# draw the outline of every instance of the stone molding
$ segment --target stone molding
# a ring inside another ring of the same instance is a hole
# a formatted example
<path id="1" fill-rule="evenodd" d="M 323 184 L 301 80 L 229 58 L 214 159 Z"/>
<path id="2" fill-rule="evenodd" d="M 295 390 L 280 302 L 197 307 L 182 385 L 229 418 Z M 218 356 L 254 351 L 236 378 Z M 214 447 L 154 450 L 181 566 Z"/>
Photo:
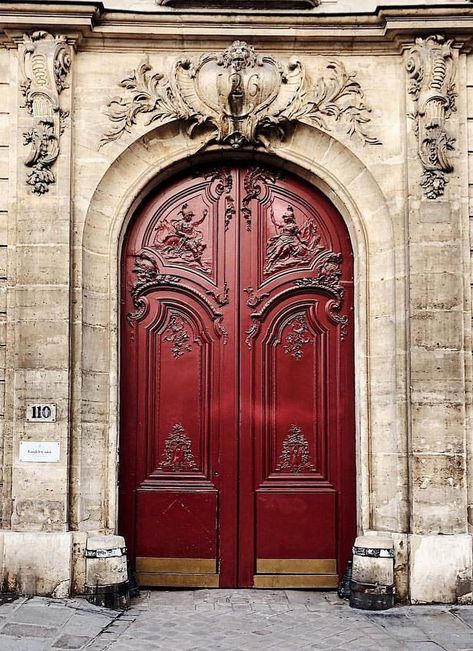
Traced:
<path id="1" fill-rule="evenodd" d="M 24 133 L 24 144 L 31 148 L 24 164 L 30 169 L 26 176 L 26 181 L 31 187 L 33 193 L 41 195 L 47 193 L 51 184 L 55 182 L 55 175 L 51 168 L 59 156 L 60 150 L 60 139 L 65 127 L 65 121 L 69 113 L 60 106 L 60 94 L 68 87 L 66 80 L 71 64 L 71 50 L 65 35 L 53 35 L 45 31 L 36 31 L 30 35 L 24 34 L 22 44 L 21 63 L 23 79 L 20 83 L 20 89 L 25 100 L 24 107 L 32 119 L 31 128 Z"/>
<path id="2" fill-rule="evenodd" d="M 406 64 L 406 68 L 410 81 L 408 92 L 412 97 L 415 105 L 414 112 L 411 116 L 414 121 L 414 129 L 418 144 L 418 154 L 423 170 L 420 184 L 427 199 L 437 199 L 445 193 L 445 187 L 448 182 L 447 174 L 451 174 L 455 170 L 449 153 L 453 151 L 456 138 L 452 137 L 446 127 L 446 122 L 456 110 L 455 76 L 456 68 L 452 50 L 453 40 L 446 40 L 442 35 L 431 35 L 425 39 L 417 38 L 414 45 L 410 50 Z"/>
<path id="3" fill-rule="evenodd" d="M 270 148 L 271 138 L 284 140 L 290 123 L 302 122 L 326 131 L 330 130 L 329 121 L 343 123 L 349 136 L 356 136 L 363 144 L 380 145 L 379 138 L 369 134 L 366 127 L 371 120 L 371 109 L 365 104 L 363 91 L 354 73 L 347 72 L 342 62 L 333 60 L 327 63 L 325 74 L 312 84 L 307 78 L 305 67 L 297 57 L 293 57 L 285 64 L 269 54 L 256 54 L 255 48 L 243 41 L 235 41 L 221 53 L 205 53 L 197 60 L 190 58 L 179 58 L 174 62 L 169 77 L 154 71 L 149 64 L 143 63 L 119 84 L 126 91 L 122 96 L 113 98 L 108 104 L 106 113 L 113 125 L 100 140 L 101 145 L 114 141 L 132 130 L 141 115 L 147 115 L 146 127 L 152 124 L 159 126 L 176 120 L 184 123 L 190 136 L 200 127 L 211 131 L 203 145 L 222 144 L 238 149 L 248 146 Z"/>

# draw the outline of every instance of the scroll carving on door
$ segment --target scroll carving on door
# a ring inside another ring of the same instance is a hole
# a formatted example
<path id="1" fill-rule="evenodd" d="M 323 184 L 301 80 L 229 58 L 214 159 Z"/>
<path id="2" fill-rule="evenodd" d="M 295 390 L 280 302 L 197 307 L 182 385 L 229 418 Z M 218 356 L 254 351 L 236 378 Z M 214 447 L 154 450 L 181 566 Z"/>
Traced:
<path id="1" fill-rule="evenodd" d="M 203 168 L 168 182 L 150 197 L 132 221 L 125 239 L 122 265 L 121 432 L 120 521 L 141 585 L 184 586 L 334 587 L 349 555 L 355 530 L 354 495 L 353 259 L 348 233 L 340 215 L 321 193 L 295 176 L 264 166 L 230 166 Z"/>

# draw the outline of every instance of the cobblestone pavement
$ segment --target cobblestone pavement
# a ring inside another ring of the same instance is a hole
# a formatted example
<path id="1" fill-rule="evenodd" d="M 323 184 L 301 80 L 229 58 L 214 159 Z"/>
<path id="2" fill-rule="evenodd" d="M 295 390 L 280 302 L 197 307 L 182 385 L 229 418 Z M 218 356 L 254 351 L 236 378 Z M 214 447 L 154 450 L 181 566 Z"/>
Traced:
<path id="1" fill-rule="evenodd" d="M 0 599 L 0 651 L 42 651 L 57 649 L 86 649 L 90 651 L 296 651 L 300 650 L 395 651 L 473 651 L 473 606 L 450 607 L 434 606 L 400 607 L 381 613 L 372 613 L 351 609 L 333 593 L 289 590 L 183 590 L 179 591 L 143 591 L 128 611 L 121 613 L 92 606 L 82 599 L 58 600 L 37 597 L 12 600 Z"/>

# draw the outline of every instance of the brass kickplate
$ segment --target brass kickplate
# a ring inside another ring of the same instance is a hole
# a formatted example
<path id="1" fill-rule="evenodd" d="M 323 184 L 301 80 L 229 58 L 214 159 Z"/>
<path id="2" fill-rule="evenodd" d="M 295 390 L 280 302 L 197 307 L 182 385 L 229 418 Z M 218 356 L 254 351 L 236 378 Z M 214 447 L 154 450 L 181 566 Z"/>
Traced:
<path id="1" fill-rule="evenodd" d="M 336 559 L 257 559 L 256 566 L 256 574 L 307 574 L 337 574 L 337 563 Z"/>
<path id="2" fill-rule="evenodd" d="M 338 575 L 304 575 L 300 574 L 292 575 L 287 574 L 269 575 L 271 574 L 263 575 L 254 575 L 254 588 L 283 588 L 287 589 L 294 588 L 336 588 L 338 585 Z"/>
<path id="3" fill-rule="evenodd" d="M 214 574 L 217 572 L 216 559 L 186 558 L 139 557 L 138 557 L 136 559 L 136 572 L 139 573 L 143 572 L 147 573 L 152 572 L 176 573 L 191 574 Z"/>
<path id="4" fill-rule="evenodd" d="M 219 574 L 189 574 L 167 573 L 152 573 L 140 572 L 136 574 L 136 579 L 139 586 L 144 587 L 193 587 L 200 588 L 211 587 L 215 588 L 219 587 Z"/>

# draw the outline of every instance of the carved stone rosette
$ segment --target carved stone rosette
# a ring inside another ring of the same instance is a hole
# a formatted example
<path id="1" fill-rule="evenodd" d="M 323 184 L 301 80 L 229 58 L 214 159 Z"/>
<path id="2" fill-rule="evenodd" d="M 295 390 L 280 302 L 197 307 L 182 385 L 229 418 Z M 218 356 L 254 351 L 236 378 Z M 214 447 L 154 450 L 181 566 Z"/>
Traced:
<path id="1" fill-rule="evenodd" d="M 416 39 L 415 46 L 411 48 L 405 65 L 410 79 L 409 94 L 414 98 L 415 110 L 412 116 L 415 121 L 415 131 L 418 142 L 418 154 L 424 170 L 420 184 L 427 198 L 435 199 L 443 195 L 448 181 L 446 174 L 452 173 L 454 168 L 448 153 L 454 149 L 455 139 L 446 130 L 446 121 L 456 109 L 455 102 L 455 64 L 452 51 L 453 40 L 446 41 L 443 36 L 434 35 L 425 39 L 421 38 Z"/>
<path id="2" fill-rule="evenodd" d="M 25 107 L 32 119 L 32 126 L 24 135 L 24 144 L 30 146 L 30 152 L 24 164 L 32 170 L 27 174 L 26 180 L 34 193 L 41 195 L 48 192 L 50 184 L 55 182 L 55 176 L 51 168 L 58 157 L 60 152 L 59 142 L 65 126 L 65 120 L 69 113 L 60 107 L 60 95 L 67 86 L 66 80 L 71 64 L 71 50 L 64 35 L 53 35 L 44 31 L 37 31 L 30 35 L 24 35 L 22 46 L 22 67 L 23 79 L 20 85 L 21 91 L 25 99 Z"/>
<path id="3" fill-rule="evenodd" d="M 101 145 L 116 140 L 134 127 L 140 115 L 147 115 L 147 124 L 161 125 L 176 120 L 184 121 L 190 136 L 199 125 L 211 130 L 210 134 L 203 146 L 213 143 L 226 144 L 236 149 L 248 146 L 269 146 L 268 136 L 275 135 L 283 139 L 290 123 L 301 122 L 329 131 L 328 119 L 344 123 L 348 136 L 357 136 L 363 144 L 381 144 L 377 138 L 367 133 L 366 126 L 370 119 L 370 109 L 365 103 L 361 86 L 355 79 L 356 73 L 348 73 L 341 61 L 328 61 L 325 74 L 314 83 L 307 81 L 305 67 L 295 56 L 284 64 L 268 54 L 257 54 L 254 47 L 242 41 L 236 41 L 221 53 L 206 53 L 198 59 L 182 58 L 175 61 L 169 76 L 153 72 L 150 64 L 144 63 L 121 81 L 122 96 L 113 98 L 108 104 L 106 113 L 113 125 L 102 137 Z"/>

